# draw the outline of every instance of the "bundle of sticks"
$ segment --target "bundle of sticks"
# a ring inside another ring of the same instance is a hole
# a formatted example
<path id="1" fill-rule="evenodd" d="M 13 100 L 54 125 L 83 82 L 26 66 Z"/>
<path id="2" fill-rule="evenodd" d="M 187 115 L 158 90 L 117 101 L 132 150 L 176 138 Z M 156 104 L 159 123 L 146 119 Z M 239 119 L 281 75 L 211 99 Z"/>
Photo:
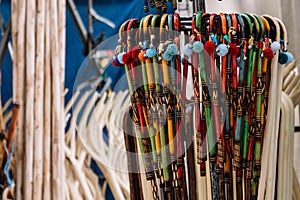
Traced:
<path id="1" fill-rule="evenodd" d="M 65 1 L 49 0 L 43 0 L 39 1 L 31 0 L 13 0 L 11 13 L 12 17 L 12 40 L 14 52 L 13 61 L 13 103 L 19 105 L 19 114 L 15 137 L 14 141 L 15 145 L 15 163 L 14 176 L 16 185 L 15 188 L 15 199 L 65 199 L 65 188 L 64 155 L 64 95 L 65 47 Z"/>
<path id="2" fill-rule="evenodd" d="M 146 179 L 151 182 L 153 199 L 195 199 L 197 195 L 204 199 L 253 199 L 262 198 L 266 194 L 271 194 L 275 187 L 276 155 L 278 148 L 274 141 L 277 141 L 279 127 L 270 125 L 278 123 L 279 119 L 281 88 L 283 81 L 282 70 L 284 66 L 292 61 L 292 55 L 287 50 L 287 39 L 284 24 L 278 19 L 267 15 L 261 16 L 253 14 L 212 14 L 199 12 L 191 17 L 181 17 L 177 14 L 149 15 L 140 20 L 136 19 L 128 20 L 121 25 L 119 32 L 119 45 L 111 62 L 116 66 L 125 68 L 131 103 L 133 125 L 126 121 L 137 138 L 131 138 L 132 143 L 127 145 L 127 151 L 135 142 L 139 149 L 131 148 L 130 151 L 140 151 L 143 156 L 143 164 L 146 174 Z M 134 188 L 138 188 L 137 182 L 132 182 Z M 197 188 L 207 188 L 200 192 Z M 191 81 L 193 90 L 188 87 Z M 130 197 L 138 199 L 135 195 Z"/>

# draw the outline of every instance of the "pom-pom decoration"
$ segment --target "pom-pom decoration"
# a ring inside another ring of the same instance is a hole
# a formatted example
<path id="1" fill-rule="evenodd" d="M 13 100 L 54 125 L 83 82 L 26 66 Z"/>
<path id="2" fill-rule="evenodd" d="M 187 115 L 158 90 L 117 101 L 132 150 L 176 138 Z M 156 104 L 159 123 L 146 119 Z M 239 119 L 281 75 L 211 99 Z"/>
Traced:
<path id="1" fill-rule="evenodd" d="M 293 55 L 291 55 L 293 54 L 289 52 L 285 52 L 285 53 L 288 57 L 287 63 L 285 64 L 287 64 L 291 63 L 294 59 Z"/>
<path id="2" fill-rule="evenodd" d="M 121 62 L 120 64 L 117 56 L 113 56 L 112 61 L 112 65 L 116 67 L 121 67 L 122 66 Z"/>
<path id="3" fill-rule="evenodd" d="M 284 53 L 279 53 L 278 61 L 281 65 L 286 64 L 288 60 L 288 56 Z"/>
<path id="4" fill-rule="evenodd" d="M 152 57 L 156 56 L 157 52 L 155 48 L 150 48 L 146 50 L 146 56 L 150 58 L 154 58 Z"/>
<path id="5" fill-rule="evenodd" d="M 217 54 L 221 57 L 227 55 L 228 51 L 228 49 L 227 45 L 223 44 L 219 44 L 221 45 L 218 45 L 217 50 L 216 49 Z"/>
<path id="6" fill-rule="evenodd" d="M 264 57 L 268 59 L 269 60 L 270 60 L 274 57 L 274 53 L 272 49 L 270 48 L 266 48 L 263 53 Z"/>
<path id="7" fill-rule="evenodd" d="M 122 59 L 124 63 L 125 64 L 129 64 L 133 62 L 134 60 L 132 57 L 131 52 L 130 52 L 123 54 L 123 55 Z"/>
<path id="8" fill-rule="evenodd" d="M 124 64 L 123 59 L 123 55 L 126 53 L 125 52 L 118 54 L 118 56 L 117 57 L 120 64 Z"/>
<path id="9" fill-rule="evenodd" d="M 204 46 L 202 42 L 198 41 L 194 42 L 193 45 L 192 50 L 196 53 L 200 53 L 204 50 Z"/>
<path id="10" fill-rule="evenodd" d="M 204 48 L 209 54 L 213 53 L 215 49 L 215 45 L 214 42 L 210 41 L 209 41 L 205 43 Z"/>
<path id="11" fill-rule="evenodd" d="M 172 59 L 172 55 L 170 54 L 166 51 L 167 52 L 164 52 L 163 56 L 164 60 L 169 61 L 173 60 Z"/>
<path id="12" fill-rule="evenodd" d="M 280 44 L 278 41 L 274 41 L 270 46 L 270 47 L 273 51 L 277 51 L 280 50 L 281 45 Z"/>
<path id="13" fill-rule="evenodd" d="M 137 59 L 139 54 L 141 50 L 138 46 L 134 46 L 136 47 L 133 47 L 131 52 L 132 56 L 133 59 Z"/>
<path id="14" fill-rule="evenodd" d="M 140 51 L 140 53 L 138 55 L 138 59 L 142 61 L 144 61 L 148 58 L 145 56 L 146 52 L 144 51 Z"/>
<path id="15" fill-rule="evenodd" d="M 178 52 L 178 47 L 174 44 L 169 44 L 166 50 L 166 52 L 167 52 L 171 55 L 173 56 L 177 54 Z"/>
<path id="16" fill-rule="evenodd" d="M 190 44 L 186 44 L 183 49 L 184 55 L 189 56 L 191 56 L 193 53 L 193 51 Z"/>
<path id="17" fill-rule="evenodd" d="M 229 50 L 228 54 L 229 52 L 229 55 L 233 56 L 237 56 L 239 52 L 239 49 L 236 44 L 230 44 Z"/>

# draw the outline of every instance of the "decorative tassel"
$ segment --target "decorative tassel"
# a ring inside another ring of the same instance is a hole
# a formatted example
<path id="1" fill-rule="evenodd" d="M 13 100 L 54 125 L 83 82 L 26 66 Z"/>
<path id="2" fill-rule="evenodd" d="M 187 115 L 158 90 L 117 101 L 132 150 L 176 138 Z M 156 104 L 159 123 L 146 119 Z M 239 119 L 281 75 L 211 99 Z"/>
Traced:
<path id="1" fill-rule="evenodd" d="M 123 56 L 125 53 L 124 52 L 119 54 L 118 55 L 117 57 L 120 64 L 124 64 L 123 60 Z"/>
<path id="2" fill-rule="evenodd" d="M 122 66 L 121 62 L 120 64 L 117 56 L 113 56 L 112 61 L 112 65 L 116 67 L 121 67 Z"/>
<path id="3" fill-rule="evenodd" d="M 193 43 L 193 45 L 192 49 L 195 53 L 199 53 L 203 51 L 204 50 L 204 46 L 202 42 L 197 41 Z"/>
<path id="4" fill-rule="evenodd" d="M 213 53 L 215 49 L 215 45 L 214 42 L 210 41 L 209 41 L 205 43 L 204 48 L 209 54 Z"/>
<path id="5" fill-rule="evenodd" d="M 228 51 L 229 51 L 227 45 L 223 44 L 219 44 L 221 45 L 218 45 L 217 49 L 216 52 L 217 50 L 217 55 L 219 55 L 221 57 L 227 55 Z"/>
<path id="6" fill-rule="evenodd" d="M 134 61 L 132 57 L 131 52 L 130 52 L 123 54 L 123 55 L 122 59 L 124 63 L 125 64 L 129 64 L 133 62 Z"/>
<path id="7" fill-rule="evenodd" d="M 281 65 L 286 64 L 288 60 L 288 56 L 284 53 L 279 53 L 279 56 L 278 61 Z"/>
<path id="8" fill-rule="evenodd" d="M 131 55 L 133 59 L 137 59 L 139 54 L 141 50 L 138 46 L 137 46 L 133 47 L 133 48 L 131 52 Z"/>
<path id="9" fill-rule="evenodd" d="M 273 51 L 277 51 L 280 50 L 280 46 L 281 46 L 279 42 L 275 41 L 270 45 L 270 47 Z"/>
<path id="10" fill-rule="evenodd" d="M 285 52 L 285 53 L 288 57 L 287 63 L 285 64 L 287 64 L 291 63 L 294 59 L 293 55 L 291 55 L 293 54 L 289 52 Z"/>
<path id="11" fill-rule="evenodd" d="M 146 52 L 145 51 L 141 51 L 138 55 L 138 59 L 142 61 L 145 61 L 147 59 L 146 54 Z"/>
<path id="12" fill-rule="evenodd" d="M 169 44 L 166 50 L 166 52 L 169 52 L 167 53 L 173 56 L 177 54 L 178 52 L 178 47 L 174 44 Z"/>
<path id="13" fill-rule="evenodd" d="M 193 53 L 192 47 L 193 48 L 191 44 L 187 44 L 184 46 L 183 53 L 184 51 L 184 55 L 189 56 L 191 56 Z"/>
<path id="14" fill-rule="evenodd" d="M 171 53 L 170 55 L 167 51 L 165 52 L 164 52 L 163 56 L 164 60 L 169 61 L 171 61 L 172 57 Z"/>
<path id="15" fill-rule="evenodd" d="M 239 52 L 239 49 L 236 44 L 230 44 L 229 53 L 228 51 L 229 55 L 233 56 L 237 56 Z"/>
<path id="16" fill-rule="evenodd" d="M 269 60 L 270 60 L 274 57 L 274 53 L 272 49 L 270 48 L 266 48 L 263 53 L 264 57 L 265 57 Z"/>
<path id="17" fill-rule="evenodd" d="M 146 56 L 150 58 L 153 58 L 156 54 L 157 52 L 155 48 L 150 48 L 146 50 Z"/>

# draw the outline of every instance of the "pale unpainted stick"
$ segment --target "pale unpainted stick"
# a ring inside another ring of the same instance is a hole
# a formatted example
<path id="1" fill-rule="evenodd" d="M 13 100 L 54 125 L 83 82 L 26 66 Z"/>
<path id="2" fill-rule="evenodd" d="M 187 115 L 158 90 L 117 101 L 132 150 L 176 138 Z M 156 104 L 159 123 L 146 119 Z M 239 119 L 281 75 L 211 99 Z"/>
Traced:
<path id="1" fill-rule="evenodd" d="M 6 187 L 3 192 L 2 195 L 2 199 L 5 200 L 13 200 L 14 198 L 14 187 Z M 12 199 L 11 197 L 12 195 Z"/>
<path id="2" fill-rule="evenodd" d="M 12 116 L 12 112 L 7 112 L 3 117 L 3 123 L 6 125 L 8 123 Z"/>
<path id="3" fill-rule="evenodd" d="M 12 11 L 12 15 L 17 15 L 17 28 L 16 32 L 17 32 L 13 38 L 13 43 L 18 47 L 14 49 L 14 57 L 15 61 L 13 63 L 13 83 L 17 85 L 13 87 L 13 92 L 15 95 L 15 103 L 20 104 L 19 119 L 17 124 L 15 156 L 16 167 L 15 171 L 16 171 L 15 177 L 16 182 L 15 191 L 16 199 L 23 199 L 23 192 L 27 186 L 23 184 L 23 166 L 24 146 L 24 142 L 25 142 L 24 138 L 25 104 L 24 100 L 25 96 L 25 48 L 24 44 L 25 40 L 25 27 L 24 27 L 26 15 L 26 1 L 21 1 L 13 0 L 12 3 L 13 4 Z M 13 20 L 12 25 L 15 29 L 15 16 L 12 16 Z M 18 9 L 17 11 L 13 10 L 17 7 Z"/>
<path id="4" fill-rule="evenodd" d="M 72 107 L 74 103 L 74 101 L 75 103 L 80 93 L 81 92 L 77 91 L 74 93 L 73 94 L 71 98 L 68 102 L 66 106 L 65 105 L 65 110 L 64 114 L 67 115 L 67 114 L 70 110 Z"/>
<path id="5" fill-rule="evenodd" d="M 79 181 L 80 185 L 82 186 L 83 192 L 85 199 L 93 199 L 92 196 L 91 192 L 88 186 L 84 175 L 81 171 L 81 166 L 75 158 L 75 155 L 72 155 L 71 151 L 65 145 L 65 150 L 66 156 L 72 165 L 73 167 L 74 172 L 76 177 Z"/>
<path id="6" fill-rule="evenodd" d="M 45 0 L 37 0 L 36 25 L 36 48 L 35 82 L 34 105 L 34 145 L 33 149 L 34 153 L 33 174 L 33 200 L 43 199 L 42 198 L 43 174 L 43 142 L 44 120 L 44 111 L 43 113 L 44 105 L 44 67 L 45 35 Z"/>
<path id="7" fill-rule="evenodd" d="M 59 57 L 58 26 L 58 5 L 56 0 L 52 0 L 50 3 L 50 25 L 51 29 L 50 34 L 51 61 L 52 83 L 52 129 L 52 165 L 52 199 L 64 199 L 65 195 L 64 196 L 63 177 L 64 175 L 62 166 L 64 166 L 64 146 L 61 144 L 64 144 L 64 131 L 63 122 L 64 124 L 63 115 L 62 96 L 61 77 L 59 61 Z"/>
<path id="8" fill-rule="evenodd" d="M 300 186 L 298 180 L 297 175 L 293 166 L 293 173 L 292 171 L 293 175 L 293 199 L 295 200 L 300 199 Z"/>
<path id="9" fill-rule="evenodd" d="M 44 68 L 44 109 L 43 107 L 44 113 L 44 125 L 43 148 L 43 200 L 51 200 L 51 144 L 51 128 L 52 130 L 51 123 L 51 108 L 52 104 L 51 93 L 52 78 L 50 60 L 50 15 L 49 10 L 50 0 L 45 0 L 45 35 Z"/>
<path id="10" fill-rule="evenodd" d="M 294 113 L 295 109 L 295 107 L 290 98 L 289 101 L 290 111 L 290 115 L 291 121 L 290 119 L 288 127 L 289 129 L 288 133 L 289 135 L 289 140 L 291 145 L 289 147 L 289 159 L 290 163 L 288 167 L 289 177 L 289 186 L 288 184 L 290 195 L 289 193 L 289 198 L 292 199 L 293 189 L 293 172 L 294 166 L 293 168 L 294 162 L 294 133 L 295 117 Z"/>
<path id="11" fill-rule="evenodd" d="M 285 91 L 288 86 L 295 77 L 296 73 L 295 72 L 291 72 L 291 74 L 290 72 L 284 81 L 283 85 L 283 89 L 281 90 Z"/>
<path id="12" fill-rule="evenodd" d="M 295 104 L 295 102 L 299 96 L 300 92 L 300 88 L 299 81 L 295 86 L 294 88 L 289 95 L 292 100 L 294 104 L 294 106 L 297 106 L 297 104 Z"/>
<path id="13" fill-rule="evenodd" d="M 294 92 L 291 96 L 291 98 L 293 102 L 295 107 L 300 103 L 300 89 L 298 89 L 298 90 Z"/>
<path id="14" fill-rule="evenodd" d="M 297 61 L 295 60 L 294 59 L 291 63 L 287 64 L 284 70 L 284 75 L 283 73 L 284 80 L 292 70 L 296 67 Z"/>
<path id="15" fill-rule="evenodd" d="M 58 6 L 57 4 L 58 10 L 58 49 L 59 63 L 60 83 L 61 91 L 64 91 L 65 75 L 65 61 L 66 41 L 66 0 L 57 0 Z M 60 157 L 59 155 L 60 160 L 61 158 L 60 163 L 63 167 L 64 165 L 64 161 L 65 159 L 63 151 L 64 143 L 64 135 L 60 136 L 59 144 L 62 151 Z M 64 103 L 65 95 L 61 95 L 61 119 L 65 119 L 64 108 Z M 60 178 L 61 183 L 65 183 L 65 170 L 59 170 L 61 171 Z M 63 187 L 61 187 L 63 192 L 61 195 L 63 197 L 65 196 Z M 62 130 L 62 134 L 64 134 L 64 128 L 65 126 L 63 124 Z M 63 123 L 63 120 L 60 122 Z"/>
<path id="16" fill-rule="evenodd" d="M 300 75 L 296 75 L 291 82 L 287 87 L 285 91 L 287 94 L 290 94 L 296 85 L 299 80 L 300 76 Z"/>
<path id="17" fill-rule="evenodd" d="M 9 107 L 13 100 L 12 98 L 8 99 L 4 104 L 3 109 L 2 107 L 3 111 L 3 113 L 7 112 L 8 111 L 8 107 Z"/>
<path id="18" fill-rule="evenodd" d="M 24 188 L 24 200 L 32 200 L 33 184 L 33 151 L 34 129 L 34 102 L 33 104 L 34 97 L 35 87 L 34 89 L 35 83 L 34 81 L 35 77 L 35 44 L 36 40 L 35 35 L 36 23 L 35 25 L 36 19 L 36 2 L 33 0 L 27 0 L 26 9 L 26 43 L 24 43 L 26 48 L 26 68 L 25 73 L 26 78 L 25 91 L 25 98 L 26 102 L 25 113 L 25 153 L 24 162 L 25 160 L 24 167 L 25 167 L 23 188 Z"/>
<path id="19" fill-rule="evenodd" d="M 115 196 L 115 198 L 120 199 L 124 199 L 123 193 L 122 193 L 121 189 L 120 184 L 118 184 L 114 181 L 117 181 L 116 177 L 111 176 L 114 174 L 116 174 L 102 165 L 104 164 L 98 162 L 98 165 L 102 171 L 105 177 L 111 188 L 112 192 Z M 85 148 L 88 146 L 85 144 L 84 143 L 81 137 L 80 137 L 82 133 L 86 130 L 86 126 L 89 113 L 91 113 L 91 109 L 92 109 L 96 100 L 97 94 L 94 93 L 87 104 L 83 112 L 78 129 L 79 135 L 80 140 Z"/>
<path id="20" fill-rule="evenodd" d="M 12 59 L 13 68 L 12 69 L 13 77 L 17 77 L 18 73 L 17 62 L 17 46 L 18 24 L 18 0 L 12 0 L 11 3 L 11 18 L 12 20 L 11 25 L 12 39 L 12 43 L 14 51 L 14 56 Z M 18 82 L 16 78 L 13 78 L 13 100 L 15 103 L 16 99 L 16 94 Z"/>
<path id="21" fill-rule="evenodd" d="M 282 100 L 281 107 L 282 115 L 281 113 L 282 117 L 280 128 L 279 141 L 278 161 L 277 178 L 278 182 L 277 183 L 277 195 L 279 199 L 282 199 L 286 192 L 283 188 L 284 188 L 284 176 L 283 176 L 285 169 L 284 171 L 284 166 L 287 161 L 285 160 L 284 153 L 284 147 L 287 143 L 287 140 L 284 140 L 285 138 L 286 120 L 286 109 L 284 101 Z M 281 98 L 284 99 L 284 95 Z"/>

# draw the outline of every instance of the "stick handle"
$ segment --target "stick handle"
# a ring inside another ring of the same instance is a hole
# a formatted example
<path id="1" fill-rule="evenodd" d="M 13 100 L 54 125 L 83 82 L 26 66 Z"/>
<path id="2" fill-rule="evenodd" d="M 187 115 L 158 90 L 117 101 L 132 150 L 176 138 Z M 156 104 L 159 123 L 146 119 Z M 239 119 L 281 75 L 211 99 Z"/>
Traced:
<path id="1" fill-rule="evenodd" d="M 20 107 L 18 104 L 14 104 L 12 110 L 12 116 L 11 121 L 8 132 L 7 145 L 7 147 L 10 153 L 11 149 L 12 143 L 14 139 L 15 130 L 16 130 L 17 123 Z"/>

